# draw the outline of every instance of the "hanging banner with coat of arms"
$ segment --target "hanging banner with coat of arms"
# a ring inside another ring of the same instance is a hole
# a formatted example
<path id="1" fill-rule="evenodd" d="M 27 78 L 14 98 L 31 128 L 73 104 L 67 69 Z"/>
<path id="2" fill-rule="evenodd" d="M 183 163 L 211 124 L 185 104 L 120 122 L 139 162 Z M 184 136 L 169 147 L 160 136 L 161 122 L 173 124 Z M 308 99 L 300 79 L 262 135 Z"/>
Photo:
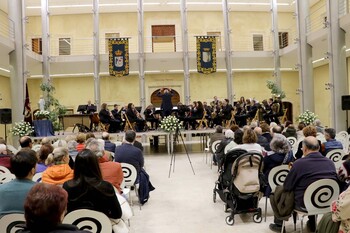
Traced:
<path id="1" fill-rule="evenodd" d="M 109 56 L 109 72 L 111 76 L 125 76 L 129 74 L 129 42 L 128 38 L 112 38 L 108 40 Z"/>
<path id="2" fill-rule="evenodd" d="M 197 72 L 207 74 L 211 73 L 216 72 L 216 66 L 217 68 L 216 59 L 216 37 L 214 36 L 198 36 L 196 37 L 197 49 Z"/>

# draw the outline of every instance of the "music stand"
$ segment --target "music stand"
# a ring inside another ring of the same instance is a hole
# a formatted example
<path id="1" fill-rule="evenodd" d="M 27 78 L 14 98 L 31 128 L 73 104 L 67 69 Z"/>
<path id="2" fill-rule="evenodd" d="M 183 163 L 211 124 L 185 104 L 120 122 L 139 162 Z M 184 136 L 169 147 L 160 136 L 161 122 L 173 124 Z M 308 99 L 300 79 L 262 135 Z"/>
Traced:
<path id="1" fill-rule="evenodd" d="M 84 114 L 87 109 L 87 105 L 79 105 L 77 111 L 77 112 L 81 112 L 79 113 Z"/>
<path id="2" fill-rule="evenodd" d="M 194 175 L 195 175 L 195 172 L 190 159 L 186 145 L 185 145 L 183 137 L 180 131 L 179 127 L 177 127 L 175 133 L 173 141 L 173 149 L 171 155 L 171 159 L 169 169 L 169 173 L 168 178 L 170 178 L 171 169 L 173 164 L 174 164 L 173 169 L 173 173 L 175 169 L 175 151 L 176 145 L 179 141 L 178 136 L 180 136 L 183 145 L 188 159 Z"/>
<path id="3" fill-rule="evenodd" d="M 83 127 L 84 125 L 84 115 L 87 110 L 87 105 L 79 105 L 77 111 L 78 112 L 80 112 L 82 116 L 81 119 L 81 124 L 77 123 L 77 125 L 76 123 L 73 129 L 74 132 L 76 125 L 79 128 L 79 132 L 81 128 L 85 128 Z"/>

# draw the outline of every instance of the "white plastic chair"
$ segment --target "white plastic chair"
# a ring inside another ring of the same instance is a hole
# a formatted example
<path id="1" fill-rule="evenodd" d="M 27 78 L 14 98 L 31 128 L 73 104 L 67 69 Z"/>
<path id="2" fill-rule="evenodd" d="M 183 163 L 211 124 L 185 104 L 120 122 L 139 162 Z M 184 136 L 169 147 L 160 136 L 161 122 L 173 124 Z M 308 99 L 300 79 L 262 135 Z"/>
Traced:
<path id="1" fill-rule="evenodd" d="M 1 217 L 0 220 L 0 226 L 1 232 L 11 233 L 12 232 L 16 232 L 23 228 L 17 226 L 21 225 L 25 225 L 25 218 L 23 213 L 10 213 L 12 214 L 7 214 Z"/>
<path id="2" fill-rule="evenodd" d="M 339 194 L 339 188 L 338 184 L 335 180 L 327 179 L 322 179 L 312 183 L 312 184 L 308 186 L 304 194 L 304 202 L 306 209 L 305 211 L 298 210 L 294 210 L 296 214 L 301 214 L 301 232 L 303 232 L 303 220 L 305 216 L 314 215 L 316 216 L 316 224 L 317 222 L 317 215 L 326 213 L 330 211 L 330 207 L 332 202 L 338 198 Z M 285 221 L 283 221 L 282 230 L 285 226 Z"/>
<path id="3" fill-rule="evenodd" d="M 42 182 L 42 176 L 43 172 L 38 172 L 40 173 L 37 173 L 33 176 L 32 181 L 37 182 L 37 183 Z"/>
<path id="4" fill-rule="evenodd" d="M 342 164 L 343 160 L 343 159 L 346 155 L 343 149 L 336 149 L 329 151 L 326 155 L 326 157 L 330 159 L 334 162 L 336 169 L 337 171 L 338 169 Z"/>
<path id="5" fill-rule="evenodd" d="M 326 142 L 325 135 L 319 132 L 318 132 L 316 137 L 320 142 L 321 140 L 321 144 L 322 143 Z"/>
<path id="6" fill-rule="evenodd" d="M 279 186 L 283 185 L 284 182 L 287 175 L 288 175 L 289 171 L 290 170 L 288 165 L 280 165 L 271 169 L 268 178 L 268 183 L 271 188 L 273 194 L 277 186 Z M 266 223 L 267 213 L 267 204 L 268 196 L 266 196 L 265 209 L 265 221 Z"/>
<path id="7" fill-rule="evenodd" d="M 124 179 L 123 181 L 124 185 L 122 188 L 126 187 L 127 188 L 131 189 L 134 188 L 136 195 L 137 197 L 138 195 L 137 190 L 138 188 L 136 184 L 135 186 L 135 182 L 137 178 L 137 172 L 136 168 L 132 165 L 127 163 L 121 163 L 121 166 L 123 171 Z M 128 200 L 130 201 L 131 205 L 133 204 L 132 199 L 130 193 L 132 192 L 129 192 L 128 195 Z M 141 210 L 141 206 L 140 204 L 140 208 Z"/>
<path id="8" fill-rule="evenodd" d="M 294 137 L 287 137 L 288 142 L 291 144 L 291 145 L 293 149 L 296 145 L 297 148 L 297 139 Z"/>
<path id="9" fill-rule="evenodd" d="M 67 214 L 64 218 L 63 223 L 67 224 L 71 224 L 76 226 L 81 230 L 87 230 L 94 233 L 108 233 L 112 232 L 112 225 L 110 220 L 104 213 L 92 210 L 84 209 L 80 209 L 71 212 Z"/>
<path id="10" fill-rule="evenodd" d="M 349 134 L 345 131 L 340 131 L 340 132 L 336 134 L 335 139 L 341 142 L 343 146 L 343 149 L 345 153 L 348 153 L 349 147 Z"/>
<path id="11" fill-rule="evenodd" d="M 210 145 L 210 139 L 208 139 L 207 143 L 207 147 L 204 149 L 205 155 L 205 159 L 207 164 L 207 158 L 209 151 L 210 153 L 210 147 L 209 149 Z"/>
<path id="12" fill-rule="evenodd" d="M 3 184 L 15 179 L 16 178 L 15 175 L 10 172 L 10 170 L 3 166 L 0 166 L 0 184 Z"/>
<path id="13" fill-rule="evenodd" d="M 211 150 L 214 155 L 216 151 L 221 141 L 222 140 L 218 140 L 214 141 L 211 145 Z M 211 155 L 210 166 L 212 170 L 212 168 L 213 158 Z"/>

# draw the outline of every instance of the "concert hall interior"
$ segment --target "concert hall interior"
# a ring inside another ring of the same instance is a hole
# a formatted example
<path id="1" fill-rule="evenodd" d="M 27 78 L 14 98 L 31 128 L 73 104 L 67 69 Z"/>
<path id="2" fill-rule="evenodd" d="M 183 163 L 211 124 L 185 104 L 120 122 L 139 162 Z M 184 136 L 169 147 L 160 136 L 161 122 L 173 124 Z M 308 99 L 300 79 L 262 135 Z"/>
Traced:
<path id="1" fill-rule="evenodd" d="M 349 81 L 350 51 L 350 37 L 347 33 L 350 28 L 350 0 L 117 0 L 0 0 L 0 137 L 5 138 L 7 143 L 17 148 L 19 137 L 13 134 L 14 125 L 24 120 L 31 122 L 36 135 L 31 134 L 36 143 L 46 136 L 56 141 L 80 133 L 92 132 L 100 138 L 103 132 L 109 132 L 113 141 L 122 141 L 126 130 L 131 129 L 137 131 L 137 138 L 144 146 L 145 159 L 167 166 L 168 159 L 157 155 L 171 155 L 172 140 L 161 122 L 170 114 L 182 122 L 181 132 L 199 173 L 194 176 L 185 172 L 190 178 L 183 184 L 195 186 L 197 176 L 210 176 L 210 185 L 214 186 L 216 171 L 202 161 L 207 141 L 217 125 L 222 125 L 225 132 L 234 124 L 241 128 L 245 125 L 275 122 L 282 125 L 289 122 L 297 127 L 299 115 L 308 110 L 315 114 L 324 127 L 334 128 L 337 132 L 348 131 L 348 111 L 350 107 Z M 152 223 L 147 221 L 145 212 L 153 216 L 147 203 L 139 212 L 137 204 L 132 207 L 136 213 L 130 228 L 131 232 L 212 232 L 217 229 L 221 232 L 236 231 L 225 225 L 222 211 L 212 219 L 217 227 L 210 226 L 206 223 L 198 228 L 181 226 L 169 230 L 161 218 L 159 229 L 155 217 Z M 270 232 L 266 222 L 256 224 L 244 217 L 237 222 L 240 231 L 253 232 Z M 195 209 L 199 212 L 188 210 L 190 214 L 205 216 L 192 223 L 184 217 L 174 216 L 177 225 L 210 222 L 211 217 L 207 210 Z M 187 170 L 187 160 L 180 140 L 175 149 Z M 172 188 L 164 179 L 157 178 L 156 191 L 164 186 L 170 193 Z M 42 118 L 34 114 L 47 109 L 51 115 Z M 181 176 L 173 178 L 179 186 L 187 177 Z M 208 180 L 199 182 L 208 193 Z M 273 215 L 270 208 L 268 219 L 272 223 Z M 165 211 L 158 203 L 155 211 Z M 182 166 L 173 176 L 185 171 Z M 156 197 L 163 198 L 167 195 L 156 193 Z M 190 200 L 196 204 L 203 204 L 200 200 Z M 153 163 L 146 168 L 158 169 Z M 42 96 L 44 100 L 43 110 L 40 104 Z M 151 176 L 158 176 L 157 172 L 151 171 Z M 140 224 L 146 225 L 145 231 L 141 229 Z M 211 202 L 205 208 L 214 208 Z M 249 229 L 242 227 L 249 222 Z M 161 171 L 166 177 L 164 166 Z M 189 198 L 197 199 L 192 193 Z M 170 102 L 166 100 L 169 93 Z M 176 208 L 175 204 L 168 209 Z"/>

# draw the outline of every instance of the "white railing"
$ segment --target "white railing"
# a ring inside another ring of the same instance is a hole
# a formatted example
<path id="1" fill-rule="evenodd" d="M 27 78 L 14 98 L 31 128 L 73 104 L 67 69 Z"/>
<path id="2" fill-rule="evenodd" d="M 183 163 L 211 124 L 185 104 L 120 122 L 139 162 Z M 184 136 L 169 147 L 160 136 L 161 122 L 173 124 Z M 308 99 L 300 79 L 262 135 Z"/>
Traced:
<path id="1" fill-rule="evenodd" d="M 50 56 L 57 56 L 62 55 L 62 47 L 60 52 L 60 47 L 59 42 L 60 38 L 70 38 L 65 41 L 63 51 L 69 53 L 65 55 L 93 55 L 93 37 L 82 38 L 78 38 L 56 35 L 50 35 Z M 231 37 L 231 51 L 273 51 L 273 38 L 271 33 L 267 32 L 263 36 L 263 42 L 254 45 L 253 40 L 253 35 L 238 35 L 234 37 Z M 144 51 L 147 53 L 174 52 L 183 52 L 182 43 L 182 36 L 176 36 L 174 37 L 157 37 L 152 43 L 152 37 L 144 37 Z M 129 36 L 129 53 L 138 53 L 138 40 L 137 36 Z M 188 35 L 188 48 L 191 53 L 196 51 L 196 35 Z M 108 40 L 105 38 L 100 38 L 100 54 L 108 54 Z M 296 29 L 292 27 L 288 31 L 288 41 L 283 41 L 284 44 L 292 44 L 296 36 Z M 217 51 L 225 51 L 224 38 L 219 36 L 217 39 Z M 40 36 L 34 36 L 27 35 L 28 40 L 32 38 L 40 38 Z M 32 41 L 27 42 L 30 46 L 30 50 L 33 50 Z M 38 51 L 38 48 L 33 48 Z"/>
<path id="2" fill-rule="evenodd" d="M 8 38 L 14 41 L 14 25 L 13 21 L 11 21 L 8 17 L 7 13 L 1 10 L 0 11 L 0 36 L 2 36 L 6 38 Z"/>
<path id="3" fill-rule="evenodd" d="M 325 28 L 327 19 L 326 6 L 326 4 L 324 3 L 312 9 L 311 8 L 310 14 L 306 17 L 307 33 L 311 33 L 321 29 Z"/>

